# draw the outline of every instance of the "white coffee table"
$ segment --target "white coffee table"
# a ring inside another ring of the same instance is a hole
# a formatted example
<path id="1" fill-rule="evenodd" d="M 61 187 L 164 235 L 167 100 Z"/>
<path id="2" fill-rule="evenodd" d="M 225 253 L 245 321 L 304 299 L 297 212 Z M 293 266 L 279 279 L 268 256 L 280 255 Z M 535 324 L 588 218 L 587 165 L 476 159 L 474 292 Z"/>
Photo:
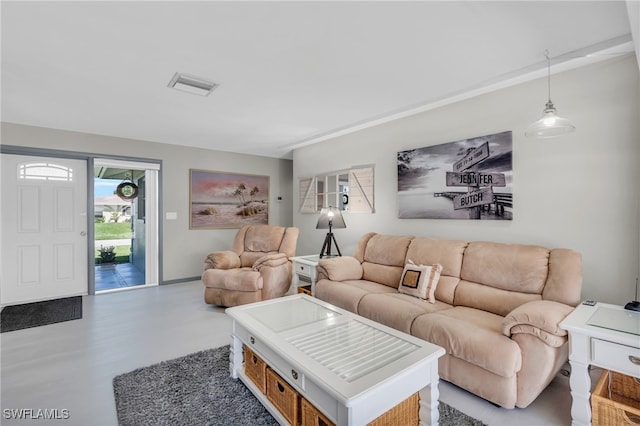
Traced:
<path id="1" fill-rule="evenodd" d="M 438 360 L 445 352 L 443 348 L 364 318 L 304 294 L 298 294 L 281 298 L 229 308 L 225 312 L 233 318 L 230 369 L 231 377 L 240 378 L 276 419 L 280 424 L 287 424 L 286 420 L 244 373 L 243 358 L 243 344 L 248 346 L 298 392 L 337 425 L 365 425 L 417 392 L 420 396 L 419 411 L 421 425 L 438 424 Z"/>
<path id="2" fill-rule="evenodd" d="M 570 385 L 572 398 L 572 425 L 586 426 L 591 424 L 591 407 L 590 403 L 591 379 L 589 373 L 589 364 L 624 374 L 640 378 L 640 312 L 624 310 L 622 306 L 600 303 L 594 306 L 580 305 L 559 324 L 561 328 L 568 331 L 569 337 L 569 359 L 571 367 Z"/>

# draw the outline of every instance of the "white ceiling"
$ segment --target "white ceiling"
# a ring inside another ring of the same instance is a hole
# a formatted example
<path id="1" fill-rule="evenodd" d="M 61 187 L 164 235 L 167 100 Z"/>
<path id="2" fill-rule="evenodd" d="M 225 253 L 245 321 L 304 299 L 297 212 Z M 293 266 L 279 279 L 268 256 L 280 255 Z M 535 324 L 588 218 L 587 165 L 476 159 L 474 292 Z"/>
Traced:
<path id="1" fill-rule="evenodd" d="M 151 1 L 134 2 L 2 2 L 2 121 L 105 135 L 291 159 L 292 148 L 493 89 L 546 74 L 545 48 L 549 50 L 555 70 L 584 59 L 588 53 L 634 49 L 625 1 L 447 2 L 422 1 L 404 2 L 273 2 Z M 175 71 L 210 79 L 221 85 L 210 96 L 204 97 L 166 88 Z"/>

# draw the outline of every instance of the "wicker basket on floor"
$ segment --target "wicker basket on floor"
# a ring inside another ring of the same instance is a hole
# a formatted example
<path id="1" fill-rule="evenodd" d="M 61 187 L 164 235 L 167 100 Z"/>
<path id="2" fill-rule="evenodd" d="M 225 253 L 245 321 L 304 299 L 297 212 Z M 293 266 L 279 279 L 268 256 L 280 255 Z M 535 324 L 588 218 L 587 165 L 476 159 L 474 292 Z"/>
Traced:
<path id="1" fill-rule="evenodd" d="M 602 374 L 591 396 L 592 414 L 592 425 L 599 426 L 640 425 L 640 381 L 635 378 L 615 372 L 605 370 Z"/>

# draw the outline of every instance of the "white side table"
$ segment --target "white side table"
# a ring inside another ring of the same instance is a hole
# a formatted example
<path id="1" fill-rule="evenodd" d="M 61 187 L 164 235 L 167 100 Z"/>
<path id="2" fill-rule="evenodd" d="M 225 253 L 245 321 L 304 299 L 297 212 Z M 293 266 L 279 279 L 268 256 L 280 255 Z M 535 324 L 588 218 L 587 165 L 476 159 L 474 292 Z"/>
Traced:
<path id="1" fill-rule="evenodd" d="M 572 425 L 591 426 L 591 408 L 590 401 L 591 381 L 589 373 L 589 366 L 593 365 L 634 377 L 640 378 L 640 312 L 624 310 L 622 306 L 598 303 L 594 306 L 580 305 L 559 324 L 561 328 L 568 331 L 569 337 L 569 360 L 571 367 L 570 385 L 572 398 L 571 414 L 572 418 Z"/>
<path id="2" fill-rule="evenodd" d="M 315 296 L 316 269 L 319 259 L 319 255 L 309 255 L 307 256 L 303 256 L 291 257 L 293 272 L 292 282 L 290 290 L 290 294 L 295 294 L 300 286 L 311 285 L 311 296 Z"/>

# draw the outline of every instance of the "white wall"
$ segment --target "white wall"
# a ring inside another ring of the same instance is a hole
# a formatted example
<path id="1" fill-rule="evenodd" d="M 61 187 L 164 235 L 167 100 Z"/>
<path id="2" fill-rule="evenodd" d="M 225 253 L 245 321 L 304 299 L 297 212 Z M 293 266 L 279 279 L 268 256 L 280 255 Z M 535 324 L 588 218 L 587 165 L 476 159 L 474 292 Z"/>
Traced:
<path id="1" fill-rule="evenodd" d="M 515 86 L 303 148 L 294 150 L 294 207 L 298 201 L 298 178 L 362 164 L 375 164 L 375 214 L 345 214 L 347 228 L 333 231 L 343 254 L 352 254 L 359 236 L 370 231 L 391 234 L 401 234 L 472 240 L 486 240 L 571 248 L 583 254 L 583 297 L 621 304 L 633 298 L 639 258 L 640 140 L 640 91 L 638 66 L 634 55 L 614 59 L 552 76 L 552 98 L 560 115 L 571 119 L 577 127 L 577 132 L 558 138 L 546 140 L 534 140 L 523 137 L 525 128 L 541 116 L 547 93 L 546 78 Z M 450 142 L 509 130 L 513 131 L 513 169 L 514 221 L 493 221 L 397 219 L 397 182 L 396 155 L 398 151 Z M 319 253 L 326 230 L 315 230 L 317 214 L 301 214 L 295 211 L 293 224 L 301 229 L 297 254 Z"/>
<path id="2" fill-rule="evenodd" d="M 229 248 L 238 229 L 202 230 L 189 230 L 189 169 L 198 169 L 270 176 L 269 211 L 269 224 L 292 226 L 292 161 L 286 160 L 185 147 L 173 145 L 50 129 L 6 123 L 2 123 L 2 144 L 33 148 L 69 151 L 83 153 L 122 156 L 162 160 L 162 190 L 163 208 L 160 222 L 163 229 L 163 245 L 162 282 L 180 280 L 201 276 L 205 256 L 211 251 Z M 164 212 L 177 212 L 178 220 L 166 220 Z M 277 196 L 282 196 L 282 201 L 277 201 Z"/>

